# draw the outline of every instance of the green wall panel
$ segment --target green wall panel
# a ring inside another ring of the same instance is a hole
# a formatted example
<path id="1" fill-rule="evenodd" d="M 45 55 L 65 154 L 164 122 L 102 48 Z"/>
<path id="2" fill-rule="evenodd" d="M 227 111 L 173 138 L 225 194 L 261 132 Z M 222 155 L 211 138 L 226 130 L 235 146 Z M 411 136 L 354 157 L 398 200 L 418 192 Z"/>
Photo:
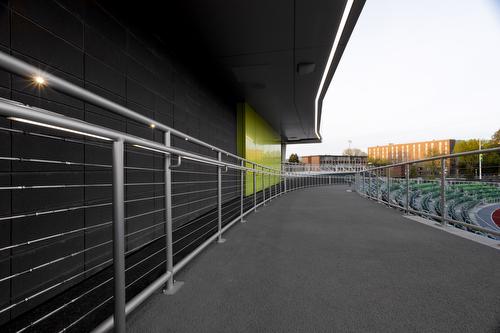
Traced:
<path id="1" fill-rule="evenodd" d="M 253 162 L 279 170 L 281 166 L 281 139 L 279 135 L 251 106 L 246 103 L 242 103 L 238 105 L 238 154 Z M 257 185 L 255 190 L 260 191 L 279 182 L 279 177 L 273 176 L 266 176 L 263 178 L 261 174 L 257 174 L 256 181 Z M 247 171 L 245 179 L 245 195 L 249 195 L 253 194 L 253 173 Z M 246 167 L 253 167 L 249 163 Z"/>

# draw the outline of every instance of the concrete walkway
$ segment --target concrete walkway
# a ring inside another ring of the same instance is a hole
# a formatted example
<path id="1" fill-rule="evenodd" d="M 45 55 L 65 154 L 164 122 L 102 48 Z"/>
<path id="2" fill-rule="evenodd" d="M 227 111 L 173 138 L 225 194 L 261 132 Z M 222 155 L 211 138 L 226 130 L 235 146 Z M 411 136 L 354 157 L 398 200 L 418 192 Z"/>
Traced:
<path id="1" fill-rule="evenodd" d="M 344 185 L 300 190 L 277 199 L 248 218 L 248 223 L 235 226 L 225 236 L 228 242 L 212 246 L 187 267 L 177 278 L 186 283 L 175 296 L 155 295 L 129 317 L 127 327 L 130 332 L 425 332 L 500 332 L 500 251 L 473 242 L 404 218 L 397 211 L 347 192 Z"/>

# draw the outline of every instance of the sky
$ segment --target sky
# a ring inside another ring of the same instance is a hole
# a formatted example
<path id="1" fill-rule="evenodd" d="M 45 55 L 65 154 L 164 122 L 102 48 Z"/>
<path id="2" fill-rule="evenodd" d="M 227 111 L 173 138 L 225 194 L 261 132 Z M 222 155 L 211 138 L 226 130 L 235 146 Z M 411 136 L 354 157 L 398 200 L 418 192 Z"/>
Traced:
<path id="1" fill-rule="evenodd" d="M 490 138 L 493 133 L 500 128 L 500 0 L 367 0 L 324 99 L 320 132 L 324 141 L 319 144 L 287 145 L 287 154 L 296 153 L 300 155 L 319 154 L 340 154 L 352 142 L 351 147 L 359 148 L 366 152 L 368 146 L 442 139 Z"/>

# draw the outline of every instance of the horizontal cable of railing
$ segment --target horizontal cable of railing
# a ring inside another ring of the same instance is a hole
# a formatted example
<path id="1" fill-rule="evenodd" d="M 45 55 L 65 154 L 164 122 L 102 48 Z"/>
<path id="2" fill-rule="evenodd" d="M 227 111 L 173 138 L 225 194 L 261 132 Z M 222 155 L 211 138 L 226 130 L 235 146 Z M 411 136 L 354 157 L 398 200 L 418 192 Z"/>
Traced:
<path id="1" fill-rule="evenodd" d="M 396 208 L 402 209 L 407 213 L 420 215 L 440 221 L 443 226 L 450 224 L 471 231 L 480 233 L 491 238 L 500 238 L 500 226 L 494 220 L 491 210 L 500 209 L 500 186 L 498 174 L 500 170 L 500 165 L 490 165 L 485 168 L 480 165 L 483 157 L 491 157 L 494 162 L 500 158 L 500 146 L 486 149 L 474 150 L 430 157 L 417 160 L 412 160 L 375 167 L 356 173 L 356 191 L 367 197 Z M 475 167 L 480 176 L 482 170 L 486 173 L 485 178 L 467 179 L 471 176 L 463 173 Z M 482 217 L 478 215 L 483 209 L 489 211 Z M 471 159 L 471 155 L 477 155 L 477 160 Z"/>
<path id="2" fill-rule="evenodd" d="M 52 144 L 46 151 L 23 149 L 10 155 L 1 151 L 0 164 L 10 166 L 0 170 L 0 175 L 10 175 L 9 180 L 0 184 L 0 195 L 9 193 L 12 202 L 23 203 L 0 218 L 0 222 L 11 225 L 37 223 L 41 229 L 23 234 L 0 248 L 3 253 L 2 262 L 16 260 L 16 265 L 0 278 L 0 284 L 29 277 L 37 283 L 11 295 L 6 304 L 0 304 L 0 315 L 10 312 L 14 318 L 33 301 L 35 305 L 56 294 L 68 300 L 60 304 L 55 297 L 45 302 L 34 317 L 21 318 L 14 330 L 21 331 L 32 328 L 54 318 L 61 311 L 78 313 L 78 317 L 60 316 L 55 324 L 63 331 L 82 324 L 113 299 L 118 331 L 123 330 L 125 315 L 163 285 L 167 291 L 172 289 L 174 275 L 212 242 L 221 239 L 223 233 L 245 216 L 284 193 L 313 186 L 348 183 L 347 179 L 274 169 L 243 158 L 213 146 L 144 116 L 0 52 L 0 66 L 14 73 L 31 78 L 35 74 L 45 76 L 48 89 L 53 88 L 59 91 L 164 132 L 164 142 L 160 143 L 6 99 L 0 99 L 0 114 L 12 122 L 12 128 L 0 127 L 0 131 L 14 137 L 57 142 L 69 152 L 75 149 L 91 149 L 87 154 L 67 157 Z M 187 150 L 172 144 L 171 135 L 217 152 L 217 157 Z M 82 314 L 78 302 L 87 297 L 97 297 L 89 311 Z M 112 326 L 115 320 L 108 318 L 99 329 Z M 125 304 L 125 290 L 131 300 Z M 91 285 L 79 291 L 80 284 Z"/>

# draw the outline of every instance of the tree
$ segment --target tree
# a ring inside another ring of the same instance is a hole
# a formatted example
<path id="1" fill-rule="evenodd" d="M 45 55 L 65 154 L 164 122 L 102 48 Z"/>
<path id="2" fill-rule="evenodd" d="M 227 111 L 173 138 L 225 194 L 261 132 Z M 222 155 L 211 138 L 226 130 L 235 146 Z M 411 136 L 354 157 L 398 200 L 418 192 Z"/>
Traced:
<path id="1" fill-rule="evenodd" d="M 497 146 L 500 146 L 500 129 L 498 130 L 493 134 L 491 139 L 492 143 L 493 144 Z"/>
<path id="2" fill-rule="evenodd" d="M 360 149 L 356 148 L 348 148 L 343 151 L 343 155 L 350 156 L 367 156 L 367 154 Z"/>
<path id="3" fill-rule="evenodd" d="M 465 156 L 458 157 L 458 174 L 469 179 L 473 179 L 479 166 L 479 160 L 477 155 L 467 155 Z M 454 149 L 454 153 L 458 153 L 463 152 L 477 150 L 479 149 L 479 140 L 475 139 L 470 139 L 468 140 L 461 140 L 456 142 Z"/>
<path id="4" fill-rule="evenodd" d="M 435 178 L 440 172 L 440 160 L 431 160 L 433 161 L 424 162 L 422 163 L 425 175 L 426 175 L 430 178 Z M 441 155 L 438 149 L 436 148 L 431 148 L 426 155 L 427 158 L 433 157 Z"/>
<path id="5" fill-rule="evenodd" d="M 482 166 L 483 164 L 482 172 L 486 175 L 499 175 L 500 171 L 500 152 L 494 152 L 490 153 L 482 154 Z M 485 149 L 500 147 L 500 130 L 498 130 L 492 135 L 491 140 L 484 143 L 485 144 L 481 147 Z"/>
<path id="6" fill-rule="evenodd" d="M 289 158 L 288 162 L 291 163 L 299 163 L 299 158 L 297 154 L 296 153 L 292 153 Z"/>
<path id="7" fill-rule="evenodd" d="M 384 159 L 378 159 L 370 157 L 369 159 L 368 157 L 368 164 L 369 164 L 375 167 L 388 165 L 392 163 L 388 160 Z"/>
<path id="8" fill-rule="evenodd" d="M 458 158 L 458 166 L 460 175 L 470 179 L 474 178 L 478 174 L 479 164 L 479 156 L 476 154 L 463 156 Z M 484 175 L 493 175 L 498 174 L 500 166 L 500 154 L 497 152 L 488 153 L 482 154 L 482 165 L 481 170 Z M 479 149 L 479 140 L 475 139 L 471 139 L 469 140 L 460 140 L 455 145 L 454 152 L 456 153 L 477 150 Z M 500 146 L 500 142 L 496 141 L 500 135 L 500 130 L 494 133 L 491 140 L 481 140 L 481 148 L 484 149 L 492 148 Z"/>

